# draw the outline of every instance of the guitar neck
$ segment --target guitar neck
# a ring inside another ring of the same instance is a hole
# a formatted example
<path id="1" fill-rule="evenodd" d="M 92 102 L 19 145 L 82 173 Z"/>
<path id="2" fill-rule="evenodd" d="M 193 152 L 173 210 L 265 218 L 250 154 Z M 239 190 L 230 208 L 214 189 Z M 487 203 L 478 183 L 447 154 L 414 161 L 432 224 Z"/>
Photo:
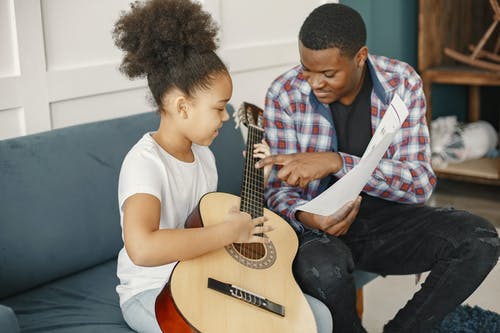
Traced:
<path id="1" fill-rule="evenodd" d="M 240 210 L 249 214 L 254 218 L 263 216 L 264 199 L 263 192 L 263 169 L 255 169 L 255 163 L 259 160 L 253 157 L 253 152 L 254 144 L 260 143 L 263 139 L 264 133 L 263 129 L 253 125 L 248 125 L 248 132 L 246 150 L 246 154 L 243 177 L 241 187 L 241 203 Z"/>

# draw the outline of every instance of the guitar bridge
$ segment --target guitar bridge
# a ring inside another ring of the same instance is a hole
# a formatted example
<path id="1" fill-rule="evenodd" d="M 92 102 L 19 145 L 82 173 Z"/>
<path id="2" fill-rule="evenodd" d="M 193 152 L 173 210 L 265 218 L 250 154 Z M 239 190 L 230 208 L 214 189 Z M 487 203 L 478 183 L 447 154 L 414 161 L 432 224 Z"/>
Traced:
<path id="1" fill-rule="evenodd" d="M 263 309 L 279 315 L 284 317 L 285 313 L 285 308 L 281 305 L 273 302 L 261 296 L 236 286 L 222 282 L 212 278 L 208 278 L 208 288 L 215 290 L 228 296 L 233 297 L 240 300 Z"/>

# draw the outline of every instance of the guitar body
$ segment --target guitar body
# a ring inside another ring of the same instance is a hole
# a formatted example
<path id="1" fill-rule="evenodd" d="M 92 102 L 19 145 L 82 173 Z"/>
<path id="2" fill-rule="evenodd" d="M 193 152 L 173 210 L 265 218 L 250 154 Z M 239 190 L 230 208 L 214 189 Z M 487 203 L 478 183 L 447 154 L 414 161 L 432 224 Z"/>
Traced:
<path id="1" fill-rule="evenodd" d="M 292 263 L 298 247 L 298 241 L 294 231 L 283 218 L 264 208 L 264 214 L 268 219 L 266 223 L 275 229 L 267 235 L 271 241 L 271 245 L 249 244 L 242 245 L 234 244 L 190 260 L 179 262 L 174 269 L 169 281 L 156 300 L 156 315 L 162 331 L 179 333 L 190 332 L 216 333 L 233 332 L 244 333 L 248 332 L 279 333 L 317 333 L 315 320 L 307 301 L 292 275 Z M 190 217 L 186 224 L 192 227 L 207 226 L 222 222 L 230 207 L 240 205 L 240 197 L 225 193 L 213 192 L 205 195 L 200 201 L 198 208 Z M 280 315 L 208 287 L 209 278 L 236 286 L 280 305 L 284 308 L 284 314 Z M 251 246 L 258 246 L 255 251 Z M 246 246 L 250 246 L 250 252 Z"/>

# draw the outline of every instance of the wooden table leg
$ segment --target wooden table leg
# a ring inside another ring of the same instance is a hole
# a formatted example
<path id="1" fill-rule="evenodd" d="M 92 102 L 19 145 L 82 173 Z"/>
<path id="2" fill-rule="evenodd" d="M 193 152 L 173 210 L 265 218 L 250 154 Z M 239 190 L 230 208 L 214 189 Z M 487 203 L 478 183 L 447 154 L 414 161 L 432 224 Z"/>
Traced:
<path id="1" fill-rule="evenodd" d="M 361 320 L 362 318 L 364 307 L 363 292 L 363 288 L 358 288 L 356 291 L 356 310 L 358 315 Z"/>

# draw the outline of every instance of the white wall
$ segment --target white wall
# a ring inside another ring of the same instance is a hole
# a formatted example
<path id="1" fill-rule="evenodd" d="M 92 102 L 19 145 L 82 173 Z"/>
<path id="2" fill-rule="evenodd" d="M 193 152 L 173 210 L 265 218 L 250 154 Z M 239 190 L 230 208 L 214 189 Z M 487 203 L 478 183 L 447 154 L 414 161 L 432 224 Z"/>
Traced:
<path id="1" fill-rule="evenodd" d="M 122 53 L 114 46 L 111 36 L 111 30 L 121 11 L 128 9 L 129 0 L 0 0 L 0 139 L 40 132 L 71 125 L 150 111 L 154 109 L 147 99 L 147 87 L 144 80 L 129 81 L 117 71 Z M 313 8 L 327 1 L 311 0 L 203 0 L 203 4 L 219 23 L 221 28 L 219 53 L 230 69 L 234 84 L 233 104 L 238 105 L 244 100 L 263 106 L 266 90 L 271 80 L 298 61 L 297 36 L 302 21 Z"/>

